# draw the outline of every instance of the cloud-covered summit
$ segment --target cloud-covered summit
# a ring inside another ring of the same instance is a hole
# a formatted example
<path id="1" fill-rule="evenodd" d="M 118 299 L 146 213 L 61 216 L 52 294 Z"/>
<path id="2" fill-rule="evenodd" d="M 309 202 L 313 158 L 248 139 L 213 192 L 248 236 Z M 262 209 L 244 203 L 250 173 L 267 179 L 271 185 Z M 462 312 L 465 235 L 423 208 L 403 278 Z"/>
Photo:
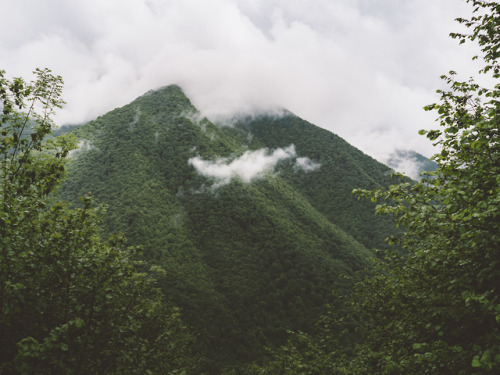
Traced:
<path id="1" fill-rule="evenodd" d="M 58 123 L 82 123 L 130 102 L 148 90 L 170 84 L 179 84 L 198 109 L 209 118 L 280 108 L 286 108 L 300 117 L 338 134 L 352 144 L 378 159 L 401 145 L 425 154 L 432 154 L 430 142 L 416 134 L 420 128 L 433 128 L 435 116 L 424 112 L 421 107 L 437 100 L 435 89 L 441 86 L 440 75 L 452 69 L 469 77 L 471 52 L 448 37 L 449 32 L 458 30 L 454 18 L 471 14 L 465 1 L 449 0 L 354 0 L 188 0 L 176 1 L 154 0 L 36 0 L 1 0 L 3 32 L 0 36 L 0 66 L 13 76 L 28 77 L 35 67 L 47 67 L 65 78 L 64 98 L 67 103 L 57 118 Z"/>
<path id="2" fill-rule="evenodd" d="M 200 175 L 214 180 L 213 188 L 217 188 L 230 183 L 232 179 L 238 179 L 246 183 L 263 178 L 273 172 L 280 161 L 291 160 L 293 163 L 294 169 L 309 172 L 319 168 L 320 164 L 314 162 L 306 157 L 298 157 L 293 144 L 285 148 L 279 148 L 272 151 L 265 148 L 253 151 L 247 151 L 240 156 L 232 159 L 228 158 L 220 158 L 214 161 L 205 160 L 198 156 L 189 159 L 188 163 L 193 166 Z"/>

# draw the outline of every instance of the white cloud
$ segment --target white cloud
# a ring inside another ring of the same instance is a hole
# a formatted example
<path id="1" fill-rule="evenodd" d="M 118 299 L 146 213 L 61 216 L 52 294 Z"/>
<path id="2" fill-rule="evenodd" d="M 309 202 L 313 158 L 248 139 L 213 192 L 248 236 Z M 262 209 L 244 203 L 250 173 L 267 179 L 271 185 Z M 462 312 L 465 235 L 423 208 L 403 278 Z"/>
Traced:
<path id="1" fill-rule="evenodd" d="M 271 152 L 267 149 L 262 149 L 254 151 L 247 151 L 239 157 L 232 159 L 224 158 L 220 158 L 214 161 L 205 160 L 198 156 L 189 159 L 188 163 L 192 165 L 200 175 L 216 180 L 212 188 L 217 188 L 227 184 L 233 179 L 239 179 L 245 183 L 249 183 L 255 180 L 263 178 L 273 172 L 280 161 L 289 160 L 294 160 L 294 168 L 308 172 L 316 169 L 321 166 L 305 157 L 297 157 L 295 147 L 293 144 L 285 148 L 280 148 L 276 149 Z"/>
<path id="2" fill-rule="evenodd" d="M 423 167 L 423 163 L 419 162 L 416 158 L 401 158 L 394 163 L 391 167 L 396 171 L 402 173 L 411 178 L 415 180 L 420 180 L 420 173 Z"/>
<path id="3" fill-rule="evenodd" d="M 70 151 L 68 156 L 71 157 L 78 153 L 88 151 L 94 149 L 94 147 L 93 143 L 89 140 L 83 140 L 79 142 L 76 149 L 70 150 Z"/>
<path id="4" fill-rule="evenodd" d="M 453 18 L 471 14 L 467 3 L 454 0 L 221 0 L 72 0 L 0 0 L 3 33 L 0 37 L 0 66 L 12 75 L 26 76 L 36 67 L 48 67 L 65 78 L 66 84 L 64 94 L 67 104 L 56 119 L 61 123 L 81 123 L 127 103 L 151 89 L 174 83 L 179 84 L 200 110 L 210 118 L 283 107 L 305 119 L 338 134 L 354 145 L 380 159 L 395 148 L 404 146 L 425 154 L 433 153 L 429 142 L 416 134 L 420 128 L 433 128 L 435 116 L 423 113 L 422 106 L 438 100 L 434 90 L 441 86 L 440 75 L 454 68 L 466 78 L 473 73 L 470 50 L 448 37 L 448 33 L 459 28 Z"/>
<path id="5" fill-rule="evenodd" d="M 294 167 L 297 170 L 302 170 L 306 172 L 308 172 L 316 170 L 320 168 L 321 164 L 314 162 L 310 159 L 306 157 L 300 157 L 296 159 Z"/>

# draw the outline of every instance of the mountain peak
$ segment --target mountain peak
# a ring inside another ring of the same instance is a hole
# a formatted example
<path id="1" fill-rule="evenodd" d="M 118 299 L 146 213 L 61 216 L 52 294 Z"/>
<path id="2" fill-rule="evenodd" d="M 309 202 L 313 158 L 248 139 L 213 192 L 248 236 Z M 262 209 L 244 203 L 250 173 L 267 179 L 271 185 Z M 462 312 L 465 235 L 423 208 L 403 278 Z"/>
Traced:
<path id="1" fill-rule="evenodd" d="M 159 92 L 173 93 L 178 94 L 185 95 L 182 89 L 179 85 L 175 84 L 171 84 L 169 85 L 161 86 L 161 87 L 147 91 L 143 96 L 146 96 Z"/>
<path id="2" fill-rule="evenodd" d="M 175 84 L 165 86 L 152 90 L 150 90 L 135 100 L 131 104 L 132 106 L 137 105 L 144 106 L 151 109 L 155 107 L 156 109 L 161 108 L 169 112 L 175 113 L 187 111 L 192 112 L 197 112 L 196 108 L 192 104 L 188 97 L 186 96 L 181 87 Z"/>

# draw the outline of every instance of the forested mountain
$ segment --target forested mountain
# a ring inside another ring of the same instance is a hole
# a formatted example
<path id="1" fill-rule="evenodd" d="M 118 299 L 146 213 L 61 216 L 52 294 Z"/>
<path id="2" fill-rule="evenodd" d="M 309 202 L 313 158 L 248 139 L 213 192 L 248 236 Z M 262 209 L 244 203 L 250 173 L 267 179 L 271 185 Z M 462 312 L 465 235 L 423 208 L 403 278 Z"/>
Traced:
<path id="1" fill-rule="evenodd" d="M 449 34 L 461 42 L 477 41 L 483 54 L 482 74 L 488 74 L 495 87 L 482 87 L 473 80 L 458 82 L 453 71 L 442 77 L 449 87 L 441 93 L 440 101 L 424 108 L 438 113 L 439 129 L 421 131 L 439 150 L 431 159 L 439 166 L 416 182 L 398 174 L 395 185 L 389 180 L 390 169 L 353 148 L 337 136 L 288 113 L 237 118 L 228 127 L 205 120 L 176 85 L 156 90 L 87 124 L 58 130 L 62 135 L 54 139 L 52 115 L 62 104 L 62 77 L 53 75 L 49 69 L 36 69 L 30 83 L 19 77 L 8 79 L 0 68 L 0 337 L 0 374 L 290 374 L 499 374 L 500 364 L 500 256 L 500 143 L 500 88 L 499 39 L 500 5 L 495 2 L 467 0 L 475 6 L 471 19 L 457 19 L 472 32 Z M 373 216 L 373 212 L 390 215 L 403 230 L 390 238 L 397 251 L 375 252 L 371 248 L 386 246 L 381 239 L 392 232 L 390 220 Z M 351 194 L 378 204 L 356 201 Z M 415 155 L 399 153 L 403 159 Z"/>
<path id="2" fill-rule="evenodd" d="M 373 216 L 375 206 L 365 201 L 357 201 L 351 192 L 355 188 L 371 189 L 389 185 L 391 170 L 353 147 L 336 135 L 313 125 L 290 113 L 279 116 L 262 115 L 235 120 L 232 126 L 222 126 L 203 119 L 178 86 L 169 86 L 146 94 L 126 106 L 114 110 L 85 125 L 69 129 L 80 140 L 80 149 L 72 153 L 68 177 L 59 192 L 62 198 L 77 205 L 79 197 L 91 192 L 96 201 L 108 205 L 103 229 L 104 233 L 123 232 L 131 245 L 143 245 L 143 256 L 151 263 L 160 265 L 166 272 L 157 282 L 167 298 L 181 308 L 186 322 L 197 331 L 197 352 L 203 358 L 202 369 L 212 373 L 263 357 L 265 346 L 275 346 L 282 343 L 287 329 L 311 331 L 317 318 L 331 298 L 332 290 L 346 292 L 352 283 L 342 275 L 351 276 L 368 265 L 372 247 L 386 246 L 382 240 L 394 231 L 390 218 Z"/>

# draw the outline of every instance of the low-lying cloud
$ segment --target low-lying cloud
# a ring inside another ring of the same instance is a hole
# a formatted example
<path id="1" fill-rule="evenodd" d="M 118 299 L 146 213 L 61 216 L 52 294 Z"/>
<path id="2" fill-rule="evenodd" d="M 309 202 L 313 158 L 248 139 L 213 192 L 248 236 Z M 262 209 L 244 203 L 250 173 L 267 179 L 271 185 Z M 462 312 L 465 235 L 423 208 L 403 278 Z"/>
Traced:
<path id="1" fill-rule="evenodd" d="M 410 150 L 403 150 L 399 149 L 387 157 L 384 161 L 384 163 L 396 171 L 402 173 L 411 178 L 415 180 L 421 180 L 420 172 L 429 172 L 434 170 L 437 168 L 437 164 L 414 152 Z"/>
<path id="2" fill-rule="evenodd" d="M 396 172 L 402 173 L 411 178 L 415 180 L 420 180 L 420 173 L 424 166 L 422 162 L 420 162 L 415 158 L 410 158 L 406 159 L 400 159 L 389 167 L 393 168 Z"/>
<path id="3" fill-rule="evenodd" d="M 69 153 L 69 155 L 70 157 L 78 153 L 88 151 L 93 149 L 94 147 L 92 141 L 88 140 L 81 140 L 78 144 L 76 149 L 71 150 Z"/>
<path id="4" fill-rule="evenodd" d="M 300 157 L 296 159 L 294 167 L 295 170 L 302 170 L 306 172 L 313 171 L 319 168 L 321 164 L 312 161 L 312 160 L 306 157 Z"/>
<path id="5" fill-rule="evenodd" d="M 293 144 L 285 148 L 279 148 L 272 151 L 266 148 L 253 151 L 247 151 L 239 157 L 231 159 L 229 158 L 220 158 L 214 161 L 204 160 L 199 156 L 188 159 L 188 163 L 194 167 L 199 174 L 205 177 L 216 180 L 212 187 L 217 188 L 228 184 L 234 179 L 238 179 L 246 183 L 261 179 L 274 172 L 279 162 L 289 160 L 293 162 L 293 169 L 309 172 L 319 168 L 320 164 L 314 162 L 306 157 L 298 157 Z"/>
<path id="6" fill-rule="evenodd" d="M 128 103 L 149 90 L 173 83 L 180 85 L 203 115 L 212 120 L 241 113 L 265 112 L 277 108 L 285 108 L 306 120 L 336 133 L 358 148 L 382 161 L 383 155 L 403 146 L 430 155 L 434 150 L 427 138 L 417 136 L 418 130 L 434 128 L 435 113 L 423 112 L 422 107 L 438 100 L 435 90 L 443 85 L 438 76 L 453 69 L 466 79 L 476 71 L 470 58 L 475 52 L 448 37 L 449 32 L 462 30 L 453 18 L 470 15 L 470 3 L 454 0 L 313 0 L 188 0 L 176 1 L 154 0 L 36 0 L 2 0 L 2 25 L 5 32 L 0 35 L 0 67 L 15 76 L 28 77 L 35 67 L 48 67 L 65 78 L 64 97 L 67 103 L 55 119 L 60 124 L 77 124 L 85 122 Z"/>

